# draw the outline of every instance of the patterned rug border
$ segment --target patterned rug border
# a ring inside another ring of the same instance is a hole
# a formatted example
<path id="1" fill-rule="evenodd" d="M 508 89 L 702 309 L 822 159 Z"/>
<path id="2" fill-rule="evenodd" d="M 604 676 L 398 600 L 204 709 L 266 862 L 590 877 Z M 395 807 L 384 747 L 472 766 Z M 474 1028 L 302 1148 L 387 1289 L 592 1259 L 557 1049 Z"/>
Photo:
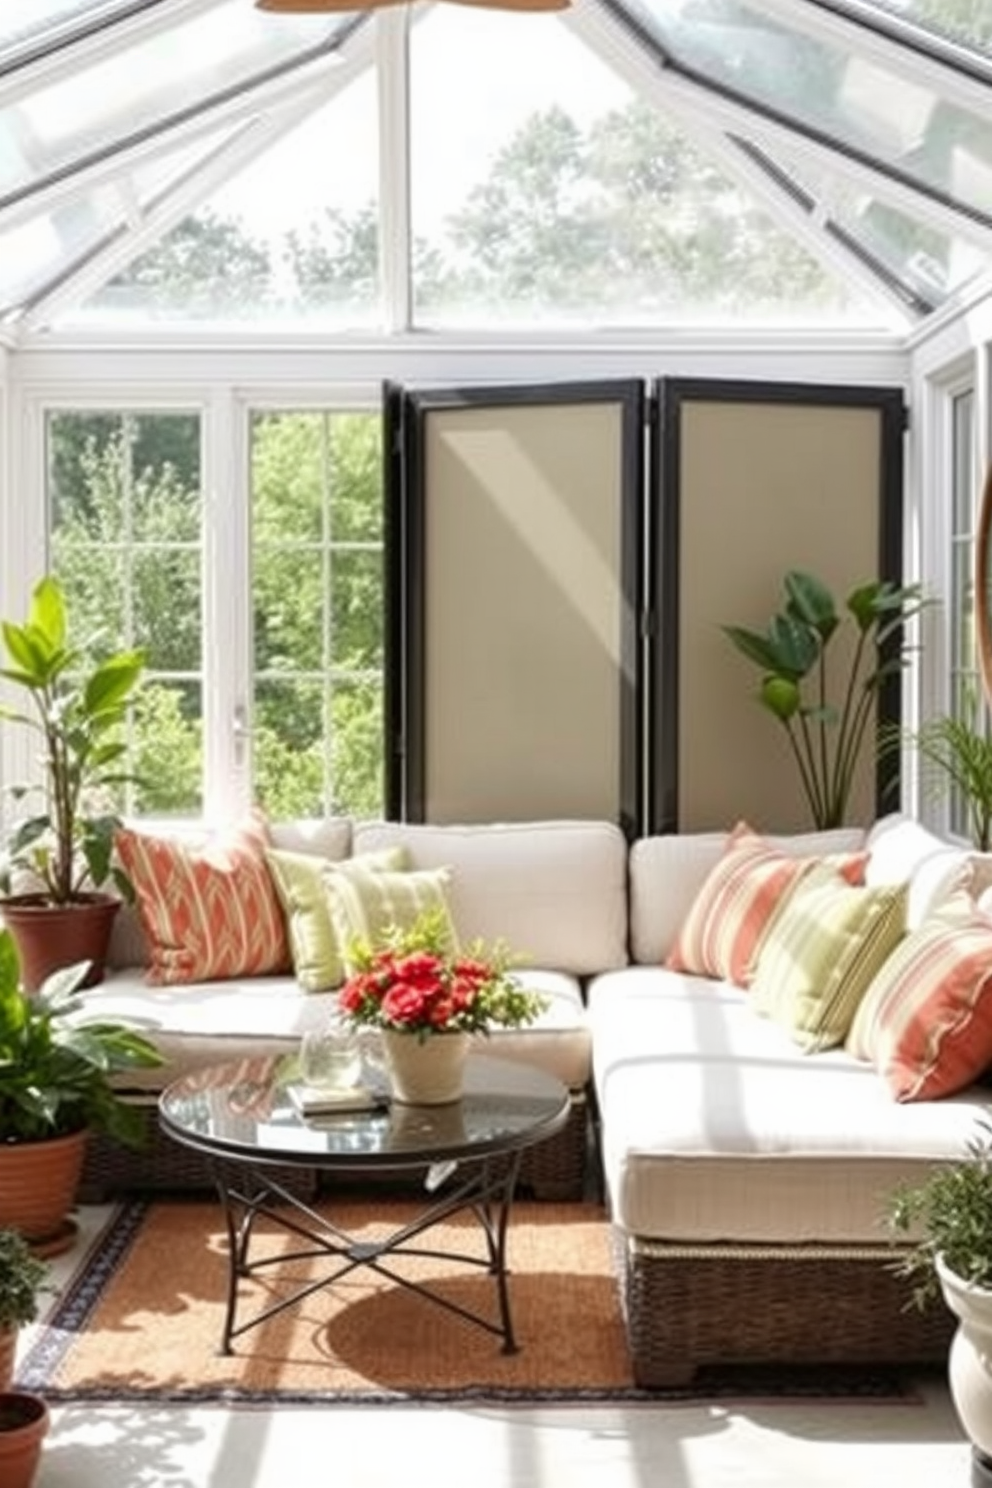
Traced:
<path id="1" fill-rule="evenodd" d="M 849 1405 L 886 1403 L 909 1406 L 923 1404 L 915 1383 L 891 1370 L 849 1370 L 840 1366 L 811 1370 L 804 1378 L 800 1370 L 762 1366 L 702 1370 L 691 1385 L 654 1390 L 637 1387 L 506 1388 L 496 1385 L 396 1391 L 373 1387 L 360 1390 L 266 1390 L 213 1386 L 142 1388 L 54 1385 L 52 1378 L 93 1315 L 108 1282 L 136 1242 L 153 1201 L 137 1200 L 123 1203 L 91 1241 L 89 1251 L 19 1365 L 16 1382 L 22 1388 L 43 1393 L 50 1404 L 142 1404 L 252 1408 L 293 1407 L 408 1407 L 415 1404 L 439 1407 L 580 1407 L 588 1405 L 660 1406 L 739 1400 L 754 1404 L 832 1403 Z"/>

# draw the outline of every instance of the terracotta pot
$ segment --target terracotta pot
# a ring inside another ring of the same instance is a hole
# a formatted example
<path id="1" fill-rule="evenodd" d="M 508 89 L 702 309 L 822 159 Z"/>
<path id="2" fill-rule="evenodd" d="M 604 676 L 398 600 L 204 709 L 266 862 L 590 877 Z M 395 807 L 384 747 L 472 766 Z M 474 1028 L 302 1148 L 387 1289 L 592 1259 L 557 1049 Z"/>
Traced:
<path id="1" fill-rule="evenodd" d="M 55 906 L 36 893 L 6 897 L 0 905 L 4 924 L 14 939 L 19 956 L 22 982 L 26 990 L 36 991 L 52 971 L 83 961 L 90 961 L 90 969 L 82 982 L 82 986 L 92 986 L 102 981 L 113 923 L 121 905 L 119 900 L 105 894 L 92 894 L 71 905 Z"/>
<path id="2" fill-rule="evenodd" d="M 36 1253 L 51 1256 L 69 1248 L 75 1240 L 76 1228 L 67 1216 L 75 1201 L 84 1158 L 88 1132 L 85 1130 L 36 1142 L 0 1143 L 0 1227 L 14 1228 L 25 1236 Z"/>
<path id="3" fill-rule="evenodd" d="M 35 1476 L 44 1438 L 49 1426 L 49 1414 L 45 1401 L 37 1396 L 15 1391 L 0 1393 L 0 1483 L 5 1488 L 30 1488 Z"/>
<path id="4" fill-rule="evenodd" d="M 383 1029 L 382 1041 L 394 1099 L 407 1104 L 438 1105 L 460 1100 L 463 1089 L 464 1067 L 470 1044 L 469 1035 L 461 1032 L 428 1034 L 422 1039 L 416 1034 Z"/>

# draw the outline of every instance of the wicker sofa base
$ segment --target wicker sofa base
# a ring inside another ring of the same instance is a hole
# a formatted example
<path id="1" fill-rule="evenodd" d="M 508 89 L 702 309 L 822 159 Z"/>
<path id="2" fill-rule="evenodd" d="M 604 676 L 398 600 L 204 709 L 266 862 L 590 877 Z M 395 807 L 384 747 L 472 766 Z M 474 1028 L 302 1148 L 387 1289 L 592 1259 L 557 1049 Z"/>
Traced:
<path id="1" fill-rule="evenodd" d="M 633 1238 L 613 1227 L 613 1247 L 635 1381 L 644 1388 L 659 1388 L 688 1383 L 701 1365 L 730 1363 L 843 1364 L 927 1364 L 944 1362 L 956 1321 L 941 1302 L 922 1312 L 909 1305 L 909 1284 L 891 1272 L 896 1253 L 891 1247 L 678 1245 Z"/>
<path id="2" fill-rule="evenodd" d="M 93 1133 L 89 1139 L 79 1195 L 80 1202 L 102 1202 L 131 1192 L 184 1192 L 210 1190 L 214 1187 L 203 1156 L 168 1137 L 159 1127 L 155 1099 L 135 1101 L 145 1112 L 145 1143 L 135 1151 Z M 573 1093 L 568 1122 L 557 1134 L 523 1153 L 517 1193 L 543 1201 L 578 1201 L 583 1197 L 586 1177 L 587 1135 L 587 1104 L 583 1093 Z M 294 1194 L 311 1199 L 323 1183 L 313 1169 L 289 1166 L 272 1168 L 273 1175 Z M 356 1177 L 367 1183 L 369 1174 L 356 1173 Z"/>

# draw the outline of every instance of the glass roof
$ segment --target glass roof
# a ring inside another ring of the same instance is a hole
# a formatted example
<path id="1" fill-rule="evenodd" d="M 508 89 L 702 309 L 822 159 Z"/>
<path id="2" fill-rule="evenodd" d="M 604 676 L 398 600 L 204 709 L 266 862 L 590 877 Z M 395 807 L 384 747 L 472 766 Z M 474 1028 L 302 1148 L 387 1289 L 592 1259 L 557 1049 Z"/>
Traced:
<path id="1" fill-rule="evenodd" d="M 181 272 L 193 244 L 234 244 L 242 264 L 268 265 L 258 308 L 334 325 L 581 324 L 733 319 L 737 313 L 709 265 L 753 251 L 773 272 L 734 268 L 745 318 L 915 325 L 992 267 L 992 0 L 574 0 L 568 11 L 536 16 L 450 5 L 288 16 L 259 11 L 250 0 L 6 0 L 0 11 L 0 315 L 14 336 L 121 312 L 174 318 L 187 291 L 193 317 L 226 317 L 239 298 Z M 259 218 L 259 180 L 265 187 L 282 235 Z M 225 276 L 215 251 L 195 258 L 206 280 Z M 410 26 L 410 47 L 375 43 L 402 26 Z M 410 112 L 385 106 L 409 86 Z"/>

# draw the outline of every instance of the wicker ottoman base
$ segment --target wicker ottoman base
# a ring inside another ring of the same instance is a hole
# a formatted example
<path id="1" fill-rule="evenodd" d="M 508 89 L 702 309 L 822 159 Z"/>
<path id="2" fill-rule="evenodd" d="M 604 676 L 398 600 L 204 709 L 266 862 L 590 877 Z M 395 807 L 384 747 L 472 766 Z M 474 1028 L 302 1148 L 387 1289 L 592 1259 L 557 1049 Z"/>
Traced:
<path id="1" fill-rule="evenodd" d="M 157 1118 L 157 1103 L 153 1100 L 135 1101 L 143 1110 L 145 1118 L 145 1141 L 141 1149 L 130 1149 L 99 1134 L 90 1133 L 78 1197 L 84 1203 L 103 1202 L 126 1195 L 143 1193 L 214 1192 L 214 1185 L 205 1159 L 198 1153 L 173 1140 L 162 1131 Z M 272 1166 L 272 1176 L 298 1198 L 311 1199 L 317 1192 L 316 1173 L 310 1168 L 294 1166 Z"/>
<path id="2" fill-rule="evenodd" d="M 942 1303 L 922 1312 L 908 1306 L 909 1284 L 890 1272 L 895 1253 L 890 1247 L 679 1246 L 632 1238 L 614 1227 L 613 1237 L 621 1297 L 635 1379 L 645 1389 L 688 1383 L 699 1366 L 718 1363 L 875 1364 L 916 1364 L 944 1362 L 956 1322 Z"/>

